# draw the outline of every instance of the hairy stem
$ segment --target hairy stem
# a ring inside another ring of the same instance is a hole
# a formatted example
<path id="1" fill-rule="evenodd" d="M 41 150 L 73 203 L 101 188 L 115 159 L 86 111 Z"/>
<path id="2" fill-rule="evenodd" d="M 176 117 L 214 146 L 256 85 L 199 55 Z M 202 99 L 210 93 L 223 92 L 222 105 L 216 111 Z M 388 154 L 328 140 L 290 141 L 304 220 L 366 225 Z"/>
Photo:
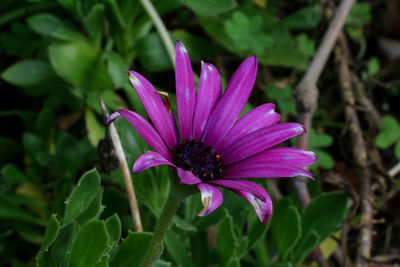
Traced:
<path id="1" fill-rule="evenodd" d="M 161 213 L 154 231 L 152 239 L 142 262 L 140 266 L 143 267 L 151 267 L 154 263 L 158 257 L 162 246 L 164 237 L 172 221 L 172 219 L 181 204 L 186 197 L 194 193 L 194 187 L 186 185 L 180 184 L 177 177 L 171 173 L 170 188 L 169 195 Z"/>

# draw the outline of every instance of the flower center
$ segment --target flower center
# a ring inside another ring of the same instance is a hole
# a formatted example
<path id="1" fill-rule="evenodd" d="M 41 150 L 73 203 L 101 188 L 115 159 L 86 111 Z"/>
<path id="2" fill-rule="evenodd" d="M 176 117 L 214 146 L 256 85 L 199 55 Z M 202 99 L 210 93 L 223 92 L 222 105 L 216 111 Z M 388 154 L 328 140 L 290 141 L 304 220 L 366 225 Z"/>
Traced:
<path id="1" fill-rule="evenodd" d="M 203 143 L 192 140 L 193 141 L 179 143 L 172 152 L 173 163 L 177 166 L 185 170 L 189 170 L 197 177 L 204 181 L 215 179 L 219 178 L 222 174 L 223 170 L 223 166 L 218 154 L 213 153 L 211 147 L 206 146 L 205 147 Z"/>

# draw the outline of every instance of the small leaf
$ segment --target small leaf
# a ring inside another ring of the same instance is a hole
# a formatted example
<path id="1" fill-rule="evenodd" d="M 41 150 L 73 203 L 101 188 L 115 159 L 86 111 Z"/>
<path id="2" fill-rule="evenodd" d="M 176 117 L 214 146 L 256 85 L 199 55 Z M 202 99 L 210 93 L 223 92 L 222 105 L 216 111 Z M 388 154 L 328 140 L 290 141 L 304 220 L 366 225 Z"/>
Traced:
<path id="1" fill-rule="evenodd" d="M 110 217 L 106 219 L 105 223 L 108 233 L 110 237 L 109 242 L 111 247 L 112 246 L 113 246 L 119 242 L 121 235 L 121 222 L 117 214 L 115 214 Z"/>
<path id="2" fill-rule="evenodd" d="M 283 218 L 275 218 L 275 227 L 271 228 L 274 230 L 272 232 L 274 237 L 277 244 L 279 257 L 280 261 L 285 261 L 297 243 L 300 239 L 301 235 L 301 220 L 300 215 L 296 207 L 290 205 L 285 212 Z"/>
<path id="3" fill-rule="evenodd" d="M 310 6 L 299 9 L 299 10 L 283 19 L 282 22 L 286 27 L 292 30 L 301 30 L 313 28 L 318 24 L 321 18 L 321 13 L 318 7 Z"/>
<path id="4" fill-rule="evenodd" d="M 188 253 L 183 253 L 181 252 L 186 251 L 189 249 L 184 246 L 185 243 L 171 228 L 167 233 L 165 237 L 165 244 L 168 251 L 172 256 L 175 261 L 181 266 L 186 266 L 190 267 L 194 266 L 193 264 L 193 260 L 190 258 Z"/>
<path id="5" fill-rule="evenodd" d="M 48 63 L 42 61 L 36 60 L 27 60 L 23 61 L 20 61 L 9 67 L 0 75 L 6 81 L 14 85 L 23 86 L 31 86 L 39 84 L 44 81 L 48 79 L 54 75 L 54 73 L 51 67 Z"/>
<path id="6" fill-rule="evenodd" d="M 234 229 L 233 220 L 230 214 L 225 209 L 225 217 L 221 223 L 218 230 L 217 239 L 217 252 L 221 260 L 223 266 L 227 264 L 232 257 L 235 257 L 237 250 L 239 247 L 238 241 Z"/>
<path id="7" fill-rule="evenodd" d="M 234 0 L 217 0 L 219 1 L 211 0 L 204 0 L 200 1 L 196 0 L 180 0 L 197 14 L 206 17 L 215 16 L 222 13 L 226 12 L 236 7 L 237 5 L 236 1 Z"/>
<path id="8" fill-rule="evenodd" d="M 58 18 L 51 14 L 43 13 L 32 16 L 27 19 L 29 25 L 32 30 L 40 34 L 56 38 L 65 41 L 84 40 L 84 37 L 76 31 L 68 27 Z"/>
<path id="9" fill-rule="evenodd" d="M 50 246 L 56 239 L 58 235 L 60 228 L 60 223 L 57 219 L 55 214 L 54 214 L 50 216 L 49 221 L 47 224 L 45 233 L 42 244 L 40 249 L 41 251 L 45 251 L 47 252 Z"/>
<path id="10" fill-rule="evenodd" d="M 396 143 L 394 150 L 394 152 L 398 160 L 400 160 L 400 141 Z"/>
<path id="11" fill-rule="evenodd" d="M 70 224 L 64 227 L 61 227 L 58 235 L 56 239 L 53 243 L 50 248 L 50 253 L 51 257 L 54 261 L 56 266 L 69 266 L 71 254 L 73 243 L 79 230 L 80 226 L 76 224 Z"/>
<path id="12" fill-rule="evenodd" d="M 130 232 L 128 235 L 119 246 L 116 251 L 114 257 L 111 259 L 110 266 L 129 267 L 138 267 L 142 260 L 152 237 L 152 233 L 144 232 L 139 233 L 137 232 Z"/>
<path id="13" fill-rule="evenodd" d="M 96 169 L 92 169 L 84 174 L 79 181 L 77 185 L 74 189 L 66 202 L 66 207 L 65 211 L 63 224 L 64 226 L 69 224 L 72 222 L 88 208 L 91 202 L 96 196 L 100 189 L 100 178 L 98 173 Z"/>
<path id="14" fill-rule="evenodd" d="M 18 169 L 15 165 L 11 163 L 12 164 L 8 164 L 2 167 L 1 172 L 2 178 L 3 176 L 4 181 L 11 185 L 28 181 L 28 177 Z"/>
<path id="15" fill-rule="evenodd" d="M 330 193 L 324 193 L 312 199 L 309 205 L 305 209 L 302 215 L 303 236 L 307 236 L 310 232 L 314 231 L 317 233 L 321 240 L 325 239 L 341 226 L 343 218 L 345 217 L 347 209 L 346 210 L 348 199 L 346 193 L 340 192 L 332 192 Z"/>
<path id="16" fill-rule="evenodd" d="M 17 205 L 12 199 L 5 194 L 0 194 L 0 218 L 3 219 L 9 219 L 22 221 L 32 223 L 38 225 L 44 226 L 46 225 L 46 221 L 33 215 Z"/>
<path id="17" fill-rule="evenodd" d="M 381 132 L 377 135 L 376 139 L 376 143 L 378 147 L 383 149 L 387 148 L 396 142 L 396 140 L 400 138 L 400 128 L 399 124 L 395 118 L 389 115 L 386 115 L 382 117 Z"/>
<path id="18" fill-rule="evenodd" d="M 77 235 L 76 239 L 73 245 L 71 256 L 70 266 L 75 267 L 79 267 L 92 266 L 96 264 L 101 258 L 104 252 L 108 246 L 109 235 L 108 235 L 104 221 L 90 221 L 83 226 Z"/>
<path id="19" fill-rule="evenodd" d="M 175 215 L 173 218 L 173 222 L 177 228 L 178 228 L 185 231 L 196 232 L 197 230 L 197 228 L 193 225 L 185 220 L 181 219 L 179 216 Z"/>
<path id="20" fill-rule="evenodd" d="M 112 86 L 110 77 L 107 72 L 106 67 L 101 57 L 99 52 L 88 43 L 81 41 L 74 41 L 76 42 L 60 43 L 55 43 L 49 46 L 49 56 L 51 64 L 58 75 L 67 81 L 75 85 L 85 86 L 86 88 L 103 89 Z"/>
<path id="21" fill-rule="evenodd" d="M 126 72 L 124 72 L 128 69 L 128 65 L 120 55 L 112 51 L 110 51 L 107 55 L 108 63 L 107 65 L 108 71 L 115 86 L 117 88 L 124 86 L 127 82 L 128 81 Z"/>
<path id="22" fill-rule="evenodd" d="M 299 244 L 296 248 L 295 250 L 291 261 L 295 263 L 296 265 L 302 262 L 315 248 L 319 243 L 321 239 L 319 235 L 318 235 L 316 231 L 310 231 L 306 236 L 302 238 Z"/>
<path id="23" fill-rule="evenodd" d="M 96 148 L 98 144 L 101 139 L 104 139 L 105 135 L 105 127 L 101 126 L 96 117 L 94 112 L 90 109 L 86 107 L 85 116 L 86 129 L 88 133 L 88 137 L 91 143 Z"/>
<path id="24" fill-rule="evenodd" d="M 137 41 L 137 50 L 141 51 L 138 55 L 140 62 L 146 70 L 153 72 L 162 71 L 170 69 L 172 65 L 164 45 L 161 39 L 157 33 L 151 33 Z"/>
<path id="25" fill-rule="evenodd" d="M 334 160 L 330 154 L 322 150 L 313 148 L 313 153 L 314 151 L 317 156 L 317 161 L 311 166 L 310 167 L 311 170 L 315 169 L 319 166 L 327 170 L 329 170 L 333 168 L 335 163 Z"/>
<path id="26" fill-rule="evenodd" d="M 315 130 L 312 129 L 310 135 L 310 142 L 309 146 L 311 150 L 314 148 L 328 147 L 329 146 L 333 143 L 333 139 L 331 135 L 327 134 L 320 133 L 316 133 Z"/>

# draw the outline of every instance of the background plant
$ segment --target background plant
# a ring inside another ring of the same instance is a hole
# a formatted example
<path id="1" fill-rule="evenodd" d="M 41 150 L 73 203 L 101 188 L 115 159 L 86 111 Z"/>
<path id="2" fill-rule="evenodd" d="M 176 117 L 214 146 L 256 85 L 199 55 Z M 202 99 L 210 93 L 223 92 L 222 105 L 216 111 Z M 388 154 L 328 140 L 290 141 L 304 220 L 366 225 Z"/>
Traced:
<path id="1" fill-rule="evenodd" d="M 160 167 L 135 175 L 134 182 L 145 233 L 134 233 L 121 172 L 111 150 L 99 103 L 102 98 L 110 111 L 126 106 L 146 117 L 143 106 L 129 84 L 125 70 L 132 69 L 145 74 L 161 91 L 167 91 L 174 104 L 174 81 L 173 67 L 162 39 L 140 1 L 120 0 L 3 0 L 0 5 L 0 73 L 0 118 L 2 125 L 0 135 L 0 266 L 132 266 L 140 260 L 142 246 L 148 241 L 169 191 L 168 168 Z M 247 203 L 225 191 L 224 205 L 205 218 L 195 216 L 201 209 L 198 194 L 190 197 L 180 209 L 167 236 L 157 266 L 299 266 L 317 260 L 309 255 L 315 249 L 320 247 L 324 260 L 342 267 L 343 262 L 337 251 L 344 251 L 349 260 L 355 260 L 357 252 L 357 239 L 362 213 L 358 208 L 358 181 L 349 127 L 344 110 L 349 105 L 341 98 L 337 64 L 332 57 L 319 80 L 319 106 L 315 113 L 309 146 L 320 158 L 311 169 L 318 181 L 308 184 L 311 200 L 309 206 L 303 209 L 289 181 L 263 184 L 272 195 L 275 205 L 273 218 L 265 225 L 261 225 Z M 285 122 L 297 120 L 298 108 L 293 93 L 316 50 L 329 23 L 329 7 L 336 1 L 228 0 L 210 1 L 153 0 L 153 5 L 165 24 L 173 40 L 181 40 L 188 49 L 197 74 L 200 59 L 216 64 L 222 75 L 224 84 L 244 56 L 256 55 L 260 63 L 258 78 L 250 103 L 254 106 L 273 101 Z M 374 255 L 393 254 L 399 247 L 398 239 L 386 241 L 391 232 L 400 230 L 394 203 L 398 195 L 395 178 L 384 174 L 400 160 L 398 92 L 398 63 L 390 48 L 382 44 L 389 38 L 394 48 L 400 37 L 390 29 L 398 26 L 395 8 L 382 1 L 363 1 L 355 5 L 347 19 L 344 30 L 351 55 L 351 70 L 358 79 L 355 105 L 370 154 L 378 157 L 363 169 L 372 174 L 375 218 L 385 218 L 386 222 L 373 227 L 378 233 L 374 240 L 371 261 L 380 261 Z M 115 123 L 122 140 L 129 166 L 148 147 L 128 123 L 122 120 Z M 378 111 L 380 121 L 373 120 L 365 99 Z M 390 259 L 385 264 L 398 263 L 398 258 Z"/>

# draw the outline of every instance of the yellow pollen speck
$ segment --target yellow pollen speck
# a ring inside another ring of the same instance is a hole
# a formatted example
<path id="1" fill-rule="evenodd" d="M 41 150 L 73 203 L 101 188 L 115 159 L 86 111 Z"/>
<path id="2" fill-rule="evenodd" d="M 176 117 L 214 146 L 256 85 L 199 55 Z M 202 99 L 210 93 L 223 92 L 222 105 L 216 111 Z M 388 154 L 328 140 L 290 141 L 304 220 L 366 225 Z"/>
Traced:
<path id="1" fill-rule="evenodd" d="M 192 173 L 194 169 L 192 168 L 190 170 Z"/>
<path id="2" fill-rule="evenodd" d="M 220 155 L 218 154 L 217 153 L 215 157 L 218 159 L 220 158 Z"/>
<path id="3" fill-rule="evenodd" d="M 208 174 L 204 173 L 203 176 L 204 177 Z"/>
<path id="4" fill-rule="evenodd" d="M 211 178 L 214 178 L 214 174 L 212 173 L 210 174 Z"/>
<path id="5" fill-rule="evenodd" d="M 222 173 L 222 168 L 221 169 L 220 167 L 219 172 Z"/>

